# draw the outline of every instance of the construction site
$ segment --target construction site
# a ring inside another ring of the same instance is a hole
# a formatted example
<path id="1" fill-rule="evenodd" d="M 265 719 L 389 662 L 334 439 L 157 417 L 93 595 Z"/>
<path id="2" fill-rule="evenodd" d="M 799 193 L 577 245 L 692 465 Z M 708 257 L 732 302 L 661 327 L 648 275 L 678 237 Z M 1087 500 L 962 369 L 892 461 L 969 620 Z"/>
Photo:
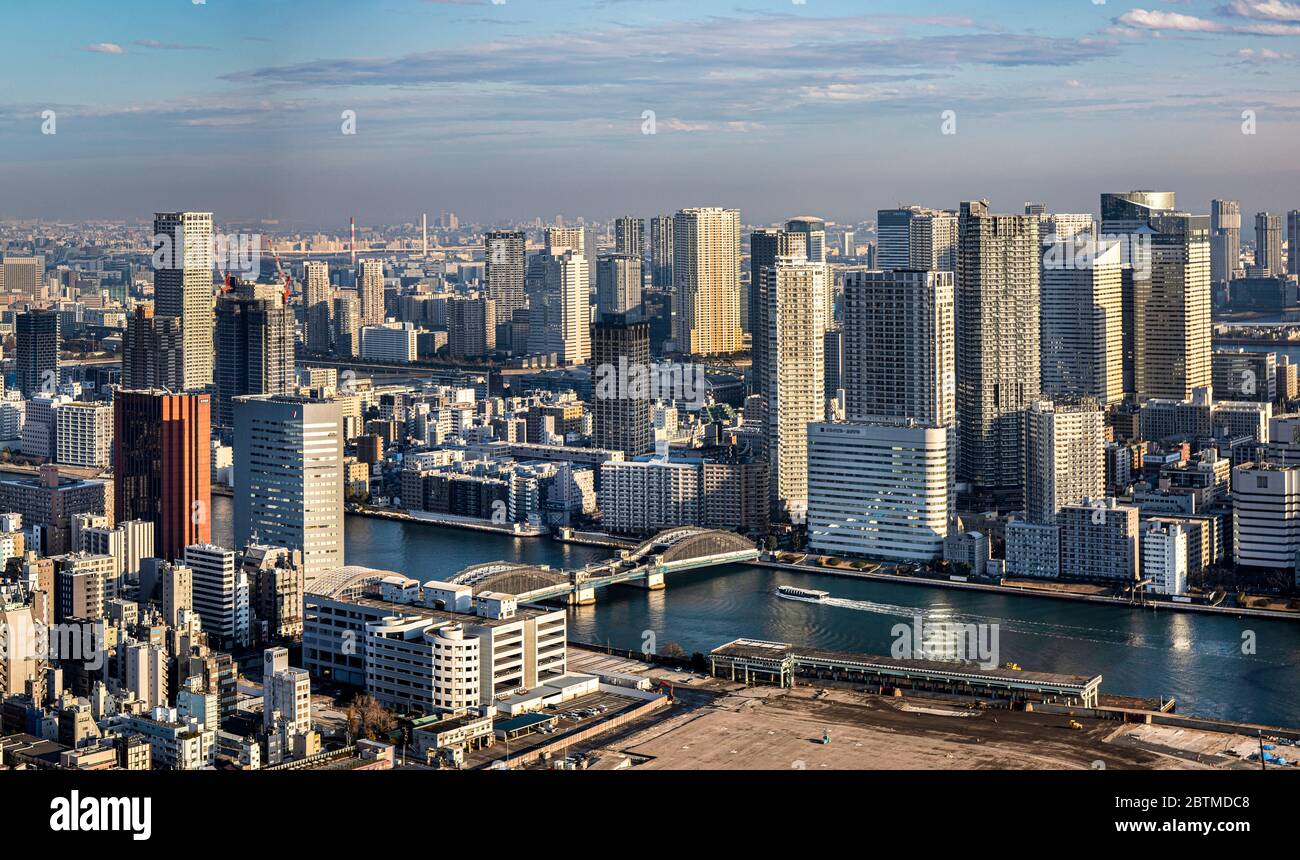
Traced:
<path id="1" fill-rule="evenodd" d="M 1054 703 L 1013 703 L 996 697 L 959 695 L 934 689 L 880 691 L 880 686 L 840 679 L 788 677 L 785 684 L 757 684 L 668 668 L 588 649 L 570 648 L 573 671 L 612 671 L 644 676 L 671 695 L 672 706 L 571 747 L 565 751 L 602 769 L 686 770 L 859 769 L 968 770 L 1043 769 L 1259 769 L 1258 753 L 1263 743 L 1293 751 L 1297 732 L 1201 720 L 1102 702 L 1093 707 Z M 1095 695 L 1092 679 L 1082 679 Z"/>

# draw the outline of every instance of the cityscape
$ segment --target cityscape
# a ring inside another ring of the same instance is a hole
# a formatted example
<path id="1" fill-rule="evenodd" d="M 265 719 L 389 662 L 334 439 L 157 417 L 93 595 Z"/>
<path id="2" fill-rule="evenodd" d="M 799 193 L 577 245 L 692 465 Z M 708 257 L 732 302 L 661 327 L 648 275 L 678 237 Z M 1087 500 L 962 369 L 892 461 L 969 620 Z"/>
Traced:
<path id="1" fill-rule="evenodd" d="M 709 14 L 681 3 L 597 2 L 574 8 L 604 40 L 583 40 L 527 0 L 358 4 L 375 44 L 342 48 L 349 30 L 331 4 L 274 3 L 259 26 L 253 4 L 195 0 L 148 19 L 142 3 L 86 13 L 58 40 L 67 71 L 25 71 L 0 106 L 0 140 L 11 143 L 0 208 L 0 770 L 45 771 L 783 771 L 1290 771 L 1300 759 L 1300 190 L 1295 168 L 1300 5 L 1269 0 L 1147 8 L 1091 2 L 1053 19 L 1011 0 L 986 13 L 949 1 L 863 13 L 857 4 L 814 0 Z M 1151 54 L 1150 148 L 1134 120 L 1092 115 L 1115 62 Z M 857 163 L 818 161 L 817 136 L 858 135 L 865 120 L 891 142 Z M 52 830 L 101 830 L 95 799 L 53 801 Z M 1221 75 L 1195 106 L 1176 95 L 1208 49 Z M 787 60 L 747 58 L 766 26 Z M 300 19 L 305 29 L 278 54 L 265 33 Z M 854 65 L 816 56 L 865 46 L 879 58 Z M 787 62 L 792 104 L 777 104 L 770 76 Z M 1127 165 L 1096 137 L 1131 134 Z M 34 8 L 19 14 L 43 38 L 59 30 Z M 681 89 L 685 65 L 720 90 Z M 541 119 L 560 94 L 587 105 Z M 162 76 L 143 108 L 128 90 Z M 1023 88 L 1019 108 L 980 107 Z M 559 51 L 525 70 L 515 53 Z M 644 71 L 615 68 L 621 47 Z"/>

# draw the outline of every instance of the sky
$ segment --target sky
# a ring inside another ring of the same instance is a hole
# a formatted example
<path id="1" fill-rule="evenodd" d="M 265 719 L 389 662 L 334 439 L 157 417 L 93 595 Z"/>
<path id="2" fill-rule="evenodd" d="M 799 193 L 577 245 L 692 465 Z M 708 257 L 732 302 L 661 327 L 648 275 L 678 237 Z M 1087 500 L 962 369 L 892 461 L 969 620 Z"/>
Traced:
<path id="1" fill-rule="evenodd" d="M 360 224 L 415 222 L 421 212 L 455 211 L 466 222 L 655 214 L 705 204 L 740 208 L 745 223 L 770 223 L 799 213 L 854 223 L 900 201 L 955 208 L 961 199 L 988 198 L 996 211 L 1018 211 L 1025 200 L 1043 201 L 1056 211 L 1097 211 L 1099 192 L 1146 188 L 1175 190 L 1182 208 L 1205 213 L 1214 196 L 1241 200 L 1244 213 L 1300 209 L 1300 0 L 503 0 L 45 0 L 6 7 L 0 87 L 0 217 L 137 219 L 172 208 L 214 211 L 221 220 L 274 219 L 304 227 L 343 230 L 353 214 Z"/>

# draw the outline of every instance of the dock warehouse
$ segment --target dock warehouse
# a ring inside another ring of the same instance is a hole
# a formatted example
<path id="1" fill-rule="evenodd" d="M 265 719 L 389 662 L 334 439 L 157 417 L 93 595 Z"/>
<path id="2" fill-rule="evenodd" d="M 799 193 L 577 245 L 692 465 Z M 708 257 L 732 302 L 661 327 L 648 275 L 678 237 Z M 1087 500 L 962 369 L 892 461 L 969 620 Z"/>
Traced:
<path id="1" fill-rule="evenodd" d="M 908 660 L 807 648 L 790 644 L 741 638 L 714 649 L 709 656 L 712 675 L 749 684 L 767 683 L 783 687 L 792 685 L 795 676 L 821 678 L 879 685 L 884 688 L 907 689 L 973 697 L 1001 699 L 1011 702 L 1042 702 L 1084 707 L 1097 707 L 1101 677 L 1034 672 L 1002 668 L 986 669 L 972 663 Z"/>

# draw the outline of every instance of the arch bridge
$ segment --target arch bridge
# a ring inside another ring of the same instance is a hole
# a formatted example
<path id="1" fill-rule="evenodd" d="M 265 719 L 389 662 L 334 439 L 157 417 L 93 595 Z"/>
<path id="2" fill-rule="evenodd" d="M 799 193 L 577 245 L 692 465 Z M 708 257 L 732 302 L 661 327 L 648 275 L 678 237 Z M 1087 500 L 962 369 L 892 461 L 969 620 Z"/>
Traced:
<path id="1" fill-rule="evenodd" d="M 564 571 L 541 566 L 502 561 L 474 565 L 463 570 L 451 579 L 453 583 L 472 586 L 475 593 L 500 592 L 516 595 L 522 603 L 565 598 L 572 604 L 594 604 L 596 589 L 617 584 L 630 584 L 653 590 L 665 588 L 665 575 L 674 572 L 756 560 L 759 554 L 754 543 L 734 532 L 696 527 L 679 527 L 664 531 L 607 561 L 596 562 L 579 569 Z"/>

